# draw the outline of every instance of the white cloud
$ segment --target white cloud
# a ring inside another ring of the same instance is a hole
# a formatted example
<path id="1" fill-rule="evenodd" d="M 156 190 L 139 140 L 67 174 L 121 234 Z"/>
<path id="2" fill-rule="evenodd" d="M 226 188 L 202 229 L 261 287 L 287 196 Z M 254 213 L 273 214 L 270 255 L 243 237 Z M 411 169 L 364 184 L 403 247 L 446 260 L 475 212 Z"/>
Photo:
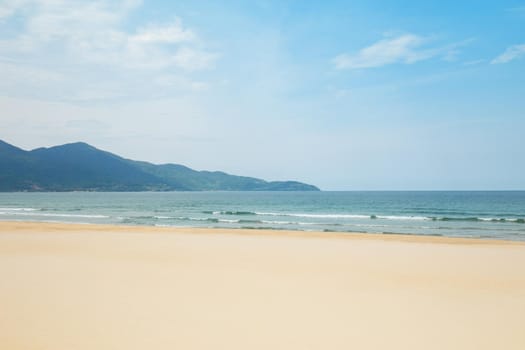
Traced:
<path id="1" fill-rule="evenodd" d="M 25 30 L 13 39 L 0 41 L 0 53 L 7 55 L 15 53 L 37 54 L 45 56 L 51 49 L 55 52 L 62 50 L 73 63 L 77 62 L 116 65 L 123 68 L 146 69 L 177 67 L 183 69 L 194 70 L 210 68 L 217 56 L 202 48 L 202 44 L 197 39 L 197 35 L 190 29 L 183 26 L 181 20 L 177 18 L 172 23 L 162 24 L 153 24 L 139 28 L 133 32 L 126 32 L 120 29 L 122 23 L 137 4 L 126 2 L 107 2 L 103 1 L 82 3 L 59 1 L 27 1 L 17 2 L 11 0 L 10 4 L 0 11 L 6 17 L 24 8 L 28 13 L 25 17 Z"/>
<path id="2" fill-rule="evenodd" d="M 0 4 L 0 22 L 10 17 L 16 13 L 29 7 L 37 5 L 39 3 L 45 4 L 45 1 L 31 0 L 3 0 Z"/>
<path id="3" fill-rule="evenodd" d="M 217 56 L 216 54 L 212 54 L 203 52 L 190 48 L 186 47 L 181 47 L 175 54 L 172 58 L 174 64 L 185 69 L 190 70 L 197 70 L 206 69 L 212 67 L 213 63 Z"/>
<path id="4" fill-rule="evenodd" d="M 0 20 L 9 17 L 15 12 L 16 7 L 16 2 L 10 1 L 5 1 L 5 3 L 0 4 Z"/>
<path id="5" fill-rule="evenodd" d="M 525 55 L 525 44 L 522 44 L 518 45 L 514 45 L 509 47 L 500 55 L 491 61 L 491 64 L 500 64 L 507 63 L 515 59 L 517 59 Z"/>
<path id="6" fill-rule="evenodd" d="M 183 28 L 181 21 L 177 19 L 174 23 L 170 25 L 160 26 L 158 25 L 145 27 L 138 30 L 136 34 L 130 37 L 130 40 L 141 43 L 178 43 L 191 41 L 195 39 L 195 34 L 189 29 Z"/>
<path id="7" fill-rule="evenodd" d="M 476 59 L 478 60 L 473 60 L 467 61 L 462 64 L 465 66 L 471 66 L 478 65 L 487 61 L 484 59 Z"/>
<path id="8" fill-rule="evenodd" d="M 4 94 L 16 96 L 24 95 L 42 98 L 54 95 L 60 100 L 83 101 L 121 98 L 127 95 L 135 97 L 164 95 L 165 91 L 151 91 L 156 86 L 155 77 L 163 75 L 179 75 L 184 84 L 179 84 L 178 93 L 183 85 L 189 93 L 203 91 L 209 84 L 200 77 L 197 82 L 191 77 L 193 72 L 213 68 L 218 54 L 207 49 L 205 41 L 197 35 L 195 30 L 184 25 L 181 19 L 176 17 L 170 21 L 159 23 L 151 22 L 129 28 L 128 20 L 132 12 L 140 9 L 140 2 L 133 0 L 115 1 L 103 0 L 93 1 L 41 0 L 0 0 L 0 48 L 0 76 L 6 76 L 14 85 L 0 83 Z M 14 17 L 20 29 L 16 29 L 10 19 Z"/>
<path id="9" fill-rule="evenodd" d="M 344 53 L 337 56 L 333 59 L 333 63 L 337 69 L 357 69 L 379 67 L 394 63 L 411 64 L 442 55 L 445 60 L 452 60 L 457 54 L 456 48 L 458 44 L 444 47 L 434 48 L 425 47 L 431 40 L 428 38 L 413 34 L 406 34 L 395 37 L 383 39 L 369 46 L 362 49 L 355 54 Z"/>

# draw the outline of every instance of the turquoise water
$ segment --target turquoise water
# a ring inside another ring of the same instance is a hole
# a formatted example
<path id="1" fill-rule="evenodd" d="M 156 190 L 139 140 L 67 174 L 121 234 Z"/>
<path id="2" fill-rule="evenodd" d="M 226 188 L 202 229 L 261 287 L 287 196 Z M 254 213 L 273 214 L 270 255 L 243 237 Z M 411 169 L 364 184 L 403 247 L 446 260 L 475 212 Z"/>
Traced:
<path id="1" fill-rule="evenodd" d="M 525 191 L 483 192 L 419 192 L 157 192 L 123 193 L 80 192 L 66 193 L 0 193 L 0 220 L 89 223 L 186 227 L 281 229 L 289 230 L 416 234 L 461 237 L 501 238 L 515 240 L 525 240 Z"/>

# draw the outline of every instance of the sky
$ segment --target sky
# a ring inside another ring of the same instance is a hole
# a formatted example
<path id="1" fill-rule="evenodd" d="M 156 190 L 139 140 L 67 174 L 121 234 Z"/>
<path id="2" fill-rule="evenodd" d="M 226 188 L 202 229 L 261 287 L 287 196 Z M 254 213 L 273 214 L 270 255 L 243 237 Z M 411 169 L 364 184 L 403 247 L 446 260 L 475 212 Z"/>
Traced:
<path id="1" fill-rule="evenodd" d="M 475 190 L 525 189 L 525 1 L 388 1 L 226 1 L 140 1 L 0 0 L 0 139 L 26 149 L 83 141 L 125 157 L 157 163 L 180 163 L 199 170 L 216 170 L 273 180 L 292 179 L 314 184 L 324 190 Z"/>

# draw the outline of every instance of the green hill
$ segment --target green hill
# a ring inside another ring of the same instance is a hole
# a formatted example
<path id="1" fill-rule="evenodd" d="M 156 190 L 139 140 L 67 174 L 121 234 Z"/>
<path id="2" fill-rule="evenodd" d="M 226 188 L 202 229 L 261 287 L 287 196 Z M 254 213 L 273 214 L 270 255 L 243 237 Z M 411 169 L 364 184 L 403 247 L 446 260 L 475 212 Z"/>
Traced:
<path id="1" fill-rule="evenodd" d="M 126 159 L 81 142 L 46 148 L 40 148 L 30 151 L 23 150 L 0 140 L 0 191 L 174 191 L 178 190 L 191 191 L 211 191 L 215 190 L 236 191 L 318 191 L 318 187 L 294 181 L 280 181 L 270 182 L 255 178 L 232 175 L 217 171 L 197 171 L 182 165 L 174 164 L 155 165 L 151 163 Z"/>

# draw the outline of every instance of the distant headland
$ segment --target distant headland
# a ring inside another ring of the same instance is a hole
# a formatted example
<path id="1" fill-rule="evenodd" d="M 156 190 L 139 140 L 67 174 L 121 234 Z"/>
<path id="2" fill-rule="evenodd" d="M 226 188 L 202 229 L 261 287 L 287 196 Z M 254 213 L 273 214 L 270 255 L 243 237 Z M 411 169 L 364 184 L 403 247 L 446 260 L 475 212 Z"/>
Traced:
<path id="1" fill-rule="evenodd" d="M 158 165 L 143 161 L 130 160 L 81 142 L 73 143 L 47 148 L 38 148 L 30 151 L 26 151 L 0 140 L 0 191 L 8 192 L 17 191 L 205 191 L 320 191 L 316 186 L 294 181 L 267 181 L 257 178 L 232 175 L 219 171 L 197 171 L 179 164 L 166 164 Z"/>

